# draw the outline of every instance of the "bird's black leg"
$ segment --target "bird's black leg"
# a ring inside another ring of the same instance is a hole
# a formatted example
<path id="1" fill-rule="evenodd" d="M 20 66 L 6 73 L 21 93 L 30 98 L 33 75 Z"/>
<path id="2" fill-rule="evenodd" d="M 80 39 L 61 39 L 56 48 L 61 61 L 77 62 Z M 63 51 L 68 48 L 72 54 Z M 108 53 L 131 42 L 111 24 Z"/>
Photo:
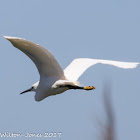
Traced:
<path id="1" fill-rule="evenodd" d="M 82 87 L 78 86 L 67 85 L 64 87 L 68 87 L 70 89 L 77 89 L 90 90 L 97 89 L 93 86 L 86 86 Z"/>

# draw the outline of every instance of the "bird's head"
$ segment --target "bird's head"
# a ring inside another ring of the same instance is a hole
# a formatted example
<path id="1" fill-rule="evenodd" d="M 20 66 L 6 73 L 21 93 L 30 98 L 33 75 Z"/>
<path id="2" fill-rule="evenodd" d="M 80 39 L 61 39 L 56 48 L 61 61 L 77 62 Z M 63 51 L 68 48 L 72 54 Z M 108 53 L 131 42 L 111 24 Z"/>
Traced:
<path id="1" fill-rule="evenodd" d="M 39 82 L 36 82 L 36 83 L 32 85 L 32 87 L 20 93 L 21 94 L 32 91 L 36 91 L 36 90 L 38 86 Z"/>

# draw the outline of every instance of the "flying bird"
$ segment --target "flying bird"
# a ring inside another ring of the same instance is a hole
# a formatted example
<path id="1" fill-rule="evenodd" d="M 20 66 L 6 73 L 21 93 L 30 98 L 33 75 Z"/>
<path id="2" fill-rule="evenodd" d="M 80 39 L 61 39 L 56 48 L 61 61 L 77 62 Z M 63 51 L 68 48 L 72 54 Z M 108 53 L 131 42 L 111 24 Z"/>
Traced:
<path id="1" fill-rule="evenodd" d="M 21 94 L 31 91 L 33 91 L 37 94 L 35 94 L 35 99 L 36 101 L 40 101 L 49 96 L 59 94 L 67 90 L 72 89 L 91 90 L 95 89 L 95 87 L 93 86 L 85 86 L 83 88 L 77 80 L 84 72 L 86 70 L 93 65 L 98 64 L 96 63 L 106 64 L 118 67 L 119 68 L 129 69 L 130 68 L 136 68 L 136 66 L 140 63 L 134 62 L 124 62 L 108 60 L 96 59 L 84 58 L 80 58 L 74 59 L 64 70 L 64 72 L 61 67 L 53 55 L 46 49 L 41 46 L 36 44 L 32 42 L 21 38 L 7 36 L 3 36 L 12 43 L 14 47 L 18 48 L 20 50 L 24 53 L 33 61 L 37 68 L 40 75 L 40 81 L 39 81 L 34 84 L 28 89 L 22 92 Z"/>

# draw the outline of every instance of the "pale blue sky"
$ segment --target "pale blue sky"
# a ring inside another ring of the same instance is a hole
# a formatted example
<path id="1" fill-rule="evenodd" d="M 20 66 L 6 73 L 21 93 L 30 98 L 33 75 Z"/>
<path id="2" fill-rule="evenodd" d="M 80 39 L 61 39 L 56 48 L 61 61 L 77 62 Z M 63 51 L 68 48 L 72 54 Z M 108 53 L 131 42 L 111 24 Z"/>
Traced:
<path id="1" fill-rule="evenodd" d="M 119 69 L 111 66 L 101 65 L 94 66 L 87 70 L 79 80 L 82 85 L 94 85 L 98 89 L 88 92 L 84 91 L 72 90 L 56 96 L 49 97 L 39 103 L 34 100 L 34 93 L 28 93 L 21 96 L 19 93 L 28 88 L 39 79 L 39 75 L 35 66 L 28 57 L 18 50 L 13 47 L 10 43 L 1 36 L 0 39 L 0 62 L 1 66 L 0 75 L 1 79 L 0 106 L 0 133 L 5 132 L 21 133 L 25 134 L 28 133 L 63 132 L 60 138 L 50 138 L 48 139 L 61 140 L 92 140 L 96 138 L 98 129 L 97 122 L 96 123 L 97 118 L 104 120 L 105 117 L 104 112 L 102 97 L 104 82 L 109 82 L 112 90 L 112 101 L 114 106 L 116 119 L 116 130 L 117 140 L 125 140 L 140 139 L 140 113 L 139 109 L 140 103 L 140 66 L 135 69 L 129 70 Z M 55 56 L 64 69 L 74 58 L 84 57 L 116 60 L 140 62 L 140 2 L 137 0 L 97 0 L 72 0 L 68 1 L 64 0 L 9 0 L 0 1 L 0 34 L 21 37 L 28 39 L 43 46 L 52 52 Z M 43 140 L 47 138 L 35 138 Z M 8 138 L 0 138 L 5 140 Z M 26 139 L 24 138 L 16 138 L 19 139 Z"/>

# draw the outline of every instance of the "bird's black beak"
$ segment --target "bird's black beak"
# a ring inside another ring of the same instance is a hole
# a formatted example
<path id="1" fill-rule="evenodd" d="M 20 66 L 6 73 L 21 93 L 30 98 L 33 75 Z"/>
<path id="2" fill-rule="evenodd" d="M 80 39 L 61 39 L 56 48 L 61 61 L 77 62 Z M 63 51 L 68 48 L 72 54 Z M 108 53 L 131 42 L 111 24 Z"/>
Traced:
<path id="1" fill-rule="evenodd" d="M 32 91 L 33 87 L 30 88 L 20 93 L 21 94 L 31 91 Z"/>

